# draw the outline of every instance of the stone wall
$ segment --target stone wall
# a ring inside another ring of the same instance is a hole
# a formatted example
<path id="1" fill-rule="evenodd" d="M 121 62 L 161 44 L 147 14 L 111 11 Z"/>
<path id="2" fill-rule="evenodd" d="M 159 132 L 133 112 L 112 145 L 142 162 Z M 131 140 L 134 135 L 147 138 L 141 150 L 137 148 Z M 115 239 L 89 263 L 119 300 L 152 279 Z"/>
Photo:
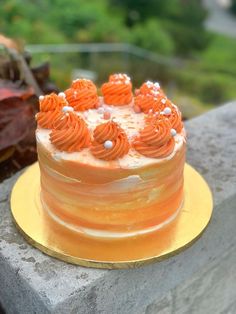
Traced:
<path id="1" fill-rule="evenodd" d="M 0 301 L 8 314 L 42 314 L 46 313 L 65 314 L 153 314 L 214 313 L 236 313 L 236 274 L 235 270 L 236 256 L 235 244 L 236 232 L 236 103 L 230 103 L 187 122 L 188 142 L 188 162 L 192 165 L 205 177 L 212 189 L 214 198 L 214 213 L 210 224 L 203 236 L 191 247 L 182 253 L 165 261 L 137 269 L 123 270 L 107 270 L 91 269 L 70 265 L 47 256 L 28 245 L 16 230 L 12 223 L 9 208 L 9 194 L 18 174 L 0 184 Z"/>

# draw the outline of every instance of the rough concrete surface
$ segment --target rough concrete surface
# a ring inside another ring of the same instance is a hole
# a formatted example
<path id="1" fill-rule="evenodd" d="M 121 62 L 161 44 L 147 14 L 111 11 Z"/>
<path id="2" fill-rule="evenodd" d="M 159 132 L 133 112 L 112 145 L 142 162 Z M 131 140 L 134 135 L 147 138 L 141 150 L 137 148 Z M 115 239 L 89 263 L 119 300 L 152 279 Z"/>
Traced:
<path id="1" fill-rule="evenodd" d="M 236 279 L 234 271 L 234 267 L 236 260 L 235 246 L 236 230 L 235 226 L 236 218 L 236 103 L 230 103 L 186 123 L 188 135 L 188 160 L 206 179 L 212 188 L 215 206 L 212 221 L 203 236 L 190 248 L 184 252 L 165 261 L 138 269 L 122 270 L 102 270 L 85 268 L 64 263 L 45 255 L 25 242 L 13 225 L 9 209 L 9 195 L 17 175 L 3 182 L 0 186 L 0 301 L 8 314 L 29 314 L 33 313 L 78 314 L 136 314 L 203 313 L 236 313 Z"/>

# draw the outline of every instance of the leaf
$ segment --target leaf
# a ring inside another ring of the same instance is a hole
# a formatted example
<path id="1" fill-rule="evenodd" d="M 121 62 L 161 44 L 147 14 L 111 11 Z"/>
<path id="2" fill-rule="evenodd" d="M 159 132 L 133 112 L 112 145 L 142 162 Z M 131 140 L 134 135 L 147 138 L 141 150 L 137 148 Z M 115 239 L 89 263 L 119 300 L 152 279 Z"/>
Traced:
<path id="1" fill-rule="evenodd" d="M 13 155 L 15 151 L 15 147 L 9 147 L 0 151 L 0 163 L 8 159 Z"/>
<path id="2" fill-rule="evenodd" d="M 33 107 L 25 101 L 18 97 L 11 97 L 0 101 L 0 151 L 9 147 L 17 144 L 25 138 L 32 129 L 32 124 L 34 120 L 34 114 Z"/>
<path id="3" fill-rule="evenodd" d="M 19 97 L 23 99 L 27 99 L 33 95 L 35 94 L 34 91 L 35 90 L 31 87 L 19 87 L 19 84 L 6 80 L 0 80 L 0 101 L 6 99 L 10 97 Z"/>

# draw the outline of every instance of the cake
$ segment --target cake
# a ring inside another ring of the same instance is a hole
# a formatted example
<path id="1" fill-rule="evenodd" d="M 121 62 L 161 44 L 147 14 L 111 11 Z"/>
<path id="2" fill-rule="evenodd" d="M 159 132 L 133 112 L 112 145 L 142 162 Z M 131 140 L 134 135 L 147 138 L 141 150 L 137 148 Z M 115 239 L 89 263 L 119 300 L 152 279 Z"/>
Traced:
<path id="1" fill-rule="evenodd" d="M 84 79 L 78 79 L 72 82 L 71 86 L 63 92 L 39 97 L 40 110 L 36 117 L 38 125 L 36 133 L 38 155 L 41 177 L 41 186 L 40 197 L 43 210 L 50 218 L 53 225 L 60 226 L 61 230 L 69 230 L 80 237 L 89 238 L 95 241 L 101 239 L 113 241 L 135 237 L 136 239 L 165 227 L 178 217 L 184 198 L 183 174 L 185 161 L 186 141 L 184 128 L 179 108 L 168 99 L 158 83 L 148 81 L 143 83 L 140 88 L 134 90 L 130 78 L 125 74 L 113 74 L 101 87 L 100 92 L 92 81 Z"/>

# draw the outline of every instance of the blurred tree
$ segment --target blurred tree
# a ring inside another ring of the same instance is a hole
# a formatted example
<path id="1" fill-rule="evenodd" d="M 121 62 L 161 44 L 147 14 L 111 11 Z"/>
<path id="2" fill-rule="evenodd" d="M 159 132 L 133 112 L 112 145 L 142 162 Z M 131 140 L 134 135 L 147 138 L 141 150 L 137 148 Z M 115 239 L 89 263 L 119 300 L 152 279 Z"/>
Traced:
<path id="1" fill-rule="evenodd" d="M 160 22 L 154 19 L 150 19 L 143 23 L 137 23 L 132 29 L 132 33 L 131 42 L 136 45 L 139 46 L 143 47 L 149 50 L 155 51 L 161 54 L 168 55 L 174 54 L 173 53 L 175 48 L 174 43 L 169 33 L 162 27 Z"/>
<path id="2" fill-rule="evenodd" d="M 183 55 L 187 55 L 193 53 L 194 51 L 204 49 L 209 41 L 209 37 L 204 28 L 203 24 L 206 14 L 199 0 L 170 0 L 166 1 L 154 0 L 70 0 L 70 2 L 63 0 L 50 0 L 46 1 L 34 0 L 26 0 L 22 1 L 16 0 L 9 0 L 1 5 L 0 16 L 0 28 L 2 32 L 9 36 L 23 39 L 29 43 L 50 43 L 81 42 L 131 42 L 151 50 L 169 55 L 175 53 Z"/>
<path id="3" fill-rule="evenodd" d="M 29 43 L 54 43 L 67 41 L 63 34 L 55 28 L 53 24 L 47 23 L 45 21 L 50 8 L 47 2 L 41 1 L 32 1 L 28 0 L 22 1 L 13 0 L 9 0 L 1 5 L 0 16 L 0 27 L 1 31 L 11 37 L 20 39 Z"/>
<path id="4" fill-rule="evenodd" d="M 104 0 L 97 1 L 93 0 L 88 1 L 82 0 L 70 0 L 70 6 L 66 0 L 50 0 L 57 9 L 53 11 L 50 15 L 51 22 L 59 28 L 66 36 L 70 41 L 91 42 L 115 42 L 127 39 L 128 34 L 128 30 L 124 24 L 124 19 L 120 11 L 116 12 L 109 9 L 108 1 Z"/>
<path id="5" fill-rule="evenodd" d="M 236 0 L 231 0 L 231 4 L 230 9 L 232 13 L 236 15 Z"/>
<path id="6" fill-rule="evenodd" d="M 196 50 L 201 50 L 205 48 L 209 41 L 209 36 L 207 32 L 204 28 L 204 24 L 203 24 L 207 14 L 206 10 L 202 7 L 202 1 L 196 0 L 170 0 L 166 1 L 156 0 L 110 0 L 111 4 L 120 6 L 126 16 L 126 24 L 131 27 L 138 25 L 136 24 L 145 25 L 143 23 L 151 18 L 156 19 L 159 23 L 158 31 L 162 30 L 164 32 L 170 34 L 174 42 L 177 53 L 184 55 L 189 54 Z"/>

